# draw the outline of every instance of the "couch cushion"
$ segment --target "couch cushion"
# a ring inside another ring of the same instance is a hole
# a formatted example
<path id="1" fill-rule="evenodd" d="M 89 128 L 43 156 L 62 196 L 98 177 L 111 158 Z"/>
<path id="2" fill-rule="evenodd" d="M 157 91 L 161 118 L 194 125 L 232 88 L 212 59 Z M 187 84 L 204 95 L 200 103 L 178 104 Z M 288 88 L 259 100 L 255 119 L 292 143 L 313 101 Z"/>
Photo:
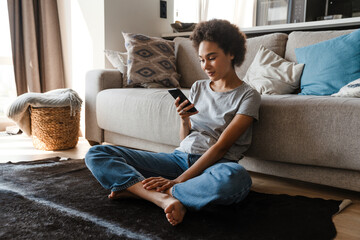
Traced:
<path id="1" fill-rule="evenodd" d="M 276 33 L 272 34 L 268 34 L 263 36 L 251 38 L 247 39 L 247 49 L 244 62 L 243 63 L 240 67 L 236 67 L 236 71 L 238 76 L 242 79 L 243 79 L 249 67 L 253 61 L 261 45 L 270 50 L 274 52 L 278 55 L 282 57 L 284 57 L 285 52 L 285 48 L 288 36 L 286 35 L 288 34 L 279 33 Z"/>
<path id="2" fill-rule="evenodd" d="M 288 40 L 286 46 L 285 59 L 286 59 L 293 62 L 297 62 L 296 56 L 295 53 L 295 48 L 299 48 L 314 44 L 323 41 L 327 40 L 343 35 L 353 32 L 353 30 L 341 30 L 337 31 L 325 31 L 311 32 L 307 32 L 295 31 L 289 34 Z"/>
<path id="3" fill-rule="evenodd" d="M 197 80 L 208 79 L 208 77 L 202 70 L 200 66 L 198 55 L 194 48 L 190 39 L 178 37 L 174 39 L 175 45 L 175 51 L 177 62 L 177 71 L 181 74 L 180 85 L 181 87 L 190 88 L 193 83 Z M 261 45 L 274 52 L 284 58 L 285 49 L 287 38 L 287 34 L 279 33 L 275 33 L 257 37 L 247 39 L 247 49 L 244 62 L 240 67 L 236 67 L 236 71 L 239 77 L 243 79 L 256 54 L 259 49 Z"/>
<path id="4" fill-rule="evenodd" d="M 321 166 L 359 171 L 360 169 L 360 150 L 359 146 L 360 132 L 360 107 L 360 99 L 356 98 L 336 98 L 328 96 L 279 95 L 262 95 L 262 99 L 259 114 L 259 122 L 255 123 L 253 129 L 253 138 L 251 146 L 245 156 L 262 160 L 269 161 L 287 162 L 304 165 Z"/>
<path id="5" fill-rule="evenodd" d="M 153 89 L 131 88 L 125 89 L 108 89 L 100 92 L 97 97 L 96 106 L 96 112 L 98 124 L 100 127 L 108 131 L 153 142 L 177 146 L 179 145 L 179 131 L 180 119 L 176 111 L 173 97 L 168 93 L 167 89 Z M 183 92 L 188 96 L 189 90 L 183 88 Z"/>
<path id="6" fill-rule="evenodd" d="M 174 39 L 175 45 L 175 52 L 177 63 L 177 70 L 181 77 L 179 82 L 181 87 L 186 88 L 190 88 L 195 81 L 204 79 L 208 79 L 207 75 L 201 68 L 199 60 L 198 54 L 194 48 L 190 39 L 178 37 Z"/>

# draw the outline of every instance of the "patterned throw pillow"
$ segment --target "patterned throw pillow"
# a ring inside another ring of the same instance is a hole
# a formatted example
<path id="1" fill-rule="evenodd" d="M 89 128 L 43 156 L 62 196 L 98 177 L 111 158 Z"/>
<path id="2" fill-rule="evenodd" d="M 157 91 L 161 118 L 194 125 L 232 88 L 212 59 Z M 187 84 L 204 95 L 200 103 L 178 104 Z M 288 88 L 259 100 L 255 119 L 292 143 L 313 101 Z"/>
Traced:
<path id="1" fill-rule="evenodd" d="M 114 68 L 118 69 L 122 74 L 122 80 L 123 78 L 122 87 L 125 88 L 139 87 L 148 88 L 161 88 L 165 87 L 161 83 L 153 82 L 137 84 L 128 84 L 127 77 L 127 61 L 128 57 L 127 52 L 123 52 L 111 50 L 104 50 L 105 54 L 107 58 Z"/>
<path id="2" fill-rule="evenodd" d="M 125 44 L 128 54 L 127 71 L 128 85 L 145 85 L 151 83 L 159 83 L 166 87 L 179 87 L 179 82 L 180 76 L 176 70 L 175 52 L 174 42 L 154 37 L 149 37 L 141 34 L 123 33 Z"/>
<path id="3" fill-rule="evenodd" d="M 360 78 L 358 79 L 353 81 L 344 86 L 336 93 L 331 95 L 331 96 L 336 97 L 355 97 L 360 98 Z"/>

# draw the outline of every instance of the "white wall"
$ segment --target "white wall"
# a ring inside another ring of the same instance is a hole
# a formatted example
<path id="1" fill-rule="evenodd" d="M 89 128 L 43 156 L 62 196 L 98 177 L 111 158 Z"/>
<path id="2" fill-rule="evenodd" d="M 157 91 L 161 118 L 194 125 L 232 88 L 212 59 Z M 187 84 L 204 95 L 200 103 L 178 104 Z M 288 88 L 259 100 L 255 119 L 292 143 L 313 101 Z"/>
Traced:
<path id="1" fill-rule="evenodd" d="M 83 95 L 85 80 L 85 75 L 88 70 L 98 68 L 105 68 L 105 59 L 103 51 L 104 47 L 104 0 L 58 0 L 58 5 L 62 43 L 63 49 L 66 80 L 66 86 L 72 88 L 80 92 L 80 95 Z"/>
<path id="2" fill-rule="evenodd" d="M 170 25 L 173 21 L 173 6 L 174 0 L 167 0 L 167 19 L 160 18 L 160 0 L 58 0 L 58 6 L 65 67 L 66 87 L 76 90 L 84 101 L 85 93 L 85 76 L 88 71 L 95 69 L 112 68 L 111 64 L 107 62 L 104 53 L 104 49 L 108 49 L 125 51 L 124 40 L 121 31 L 128 32 L 140 33 L 152 36 L 159 36 L 163 33 L 172 31 Z M 82 131 L 84 125 L 83 121 L 84 117 L 83 112 L 81 116 L 82 122 Z"/>
<path id="3" fill-rule="evenodd" d="M 58 0 L 58 6 L 61 34 L 62 44 L 63 50 L 66 87 L 71 88 L 77 92 L 84 101 L 85 99 L 85 76 L 88 71 L 94 69 L 105 68 L 105 57 L 103 52 L 104 48 L 104 0 Z M 81 116 L 81 131 L 84 132 L 84 104 L 83 106 Z"/>
<path id="4" fill-rule="evenodd" d="M 113 50 L 125 51 L 124 40 L 121 32 L 141 33 L 150 36 L 155 36 L 160 37 L 162 33 L 172 32 L 171 23 L 173 23 L 174 15 L 173 7 L 174 5 L 174 0 L 167 0 L 167 19 L 160 18 L 160 0 L 105 0 L 105 48 Z M 110 63 L 106 62 L 106 67 L 111 67 Z"/>
<path id="5" fill-rule="evenodd" d="M 174 17 L 173 9 L 174 5 L 174 0 L 167 0 L 167 19 L 160 18 L 160 0 L 58 0 L 58 4 L 60 19 L 60 23 L 64 53 L 66 80 L 67 86 L 79 91 L 82 96 L 85 84 L 84 80 L 86 72 L 92 69 L 108 68 L 112 68 L 111 64 L 107 61 L 104 53 L 104 49 L 125 51 L 124 40 L 121 32 L 141 33 L 151 36 L 156 36 L 160 37 L 162 33 L 168 32 L 172 32 L 170 25 L 173 21 Z"/>

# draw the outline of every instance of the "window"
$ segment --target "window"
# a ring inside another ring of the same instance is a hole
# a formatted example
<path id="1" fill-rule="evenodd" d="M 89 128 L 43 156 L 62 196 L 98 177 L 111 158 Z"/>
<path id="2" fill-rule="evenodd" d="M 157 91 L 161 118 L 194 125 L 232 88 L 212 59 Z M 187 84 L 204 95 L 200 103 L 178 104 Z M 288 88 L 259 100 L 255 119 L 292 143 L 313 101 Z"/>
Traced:
<path id="1" fill-rule="evenodd" d="M 233 22 L 235 5 L 235 0 L 228 0 L 224 1 L 214 0 L 210 0 L 208 1 L 208 5 L 207 20 L 208 20 L 216 18 L 217 19 L 224 19 Z"/>
<path id="2" fill-rule="evenodd" d="M 174 0 L 174 20 L 187 23 L 188 22 L 198 22 L 213 19 L 224 19 L 229 21 L 237 25 L 241 28 L 245 27 L 251 27 L 255 26 L 255 15 L 254 11 L 256 8 L 256 0 L 225 0 L 227 1 L 219 0 Z"/>
<path id="3" fill-rule="evenodd" d="M 0 0 L 0 30 L 1 34 L 0 41 L 0 98 L 0 119 L 5 117 L 5 112 L 8 106 L 9 106 L 16 96 L 16 90 L 14 76 L 11 45 L 10 32 L 8 13 L 7 2 L 6 0 Z"/>
<path id="4" fill-rule="evenodd" d="M 174 21 L 179 21 L 184 23 L 188 23 L 199 22 L 199 4 L 198 0 L 175 0 L 174 3 Z"/>

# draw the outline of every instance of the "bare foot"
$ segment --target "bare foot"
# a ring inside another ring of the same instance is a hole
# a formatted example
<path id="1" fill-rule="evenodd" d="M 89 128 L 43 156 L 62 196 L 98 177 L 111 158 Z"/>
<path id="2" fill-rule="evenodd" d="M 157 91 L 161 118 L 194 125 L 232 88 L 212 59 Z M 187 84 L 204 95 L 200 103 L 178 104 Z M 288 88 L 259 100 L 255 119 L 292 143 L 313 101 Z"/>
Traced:
<path id="1" fill-rule="evenodd" d="M 182 222 L 184 217 L 186 213 L 186 209 L 180 201 L 175 198 L 171 196 L 171 190 L 170 195 L 162 192 L 158 192 L 154 190 L 146 190 L 141 182 L 138 182 L 127 189 L 127 191 L 132 193 L 137 196 L 141 198 L 149 201 L 155 204 L 163 209 L 166 215 L 166 217 L 170 224 L 174 226 Z"/>
<path id="2" fill-rule="evenodd" d="M 109 199 L 113 200 L 123 198 L 139 198 L 139 197 L 132 193 L 126 190 L 122 190 L 124 191 L 112 191 L 108 196 Z"/>
<path id="3" fill-rule="evenodd" d="M 167 220 L 168 220 L 170 224 L 174 226 L 182 222 L 186 212 L 186 209 L 181 202 L 176 199 L 172 198 L 169 202 L 169 204 L 164 208 L 164 212 L 166 213 Z"/>

